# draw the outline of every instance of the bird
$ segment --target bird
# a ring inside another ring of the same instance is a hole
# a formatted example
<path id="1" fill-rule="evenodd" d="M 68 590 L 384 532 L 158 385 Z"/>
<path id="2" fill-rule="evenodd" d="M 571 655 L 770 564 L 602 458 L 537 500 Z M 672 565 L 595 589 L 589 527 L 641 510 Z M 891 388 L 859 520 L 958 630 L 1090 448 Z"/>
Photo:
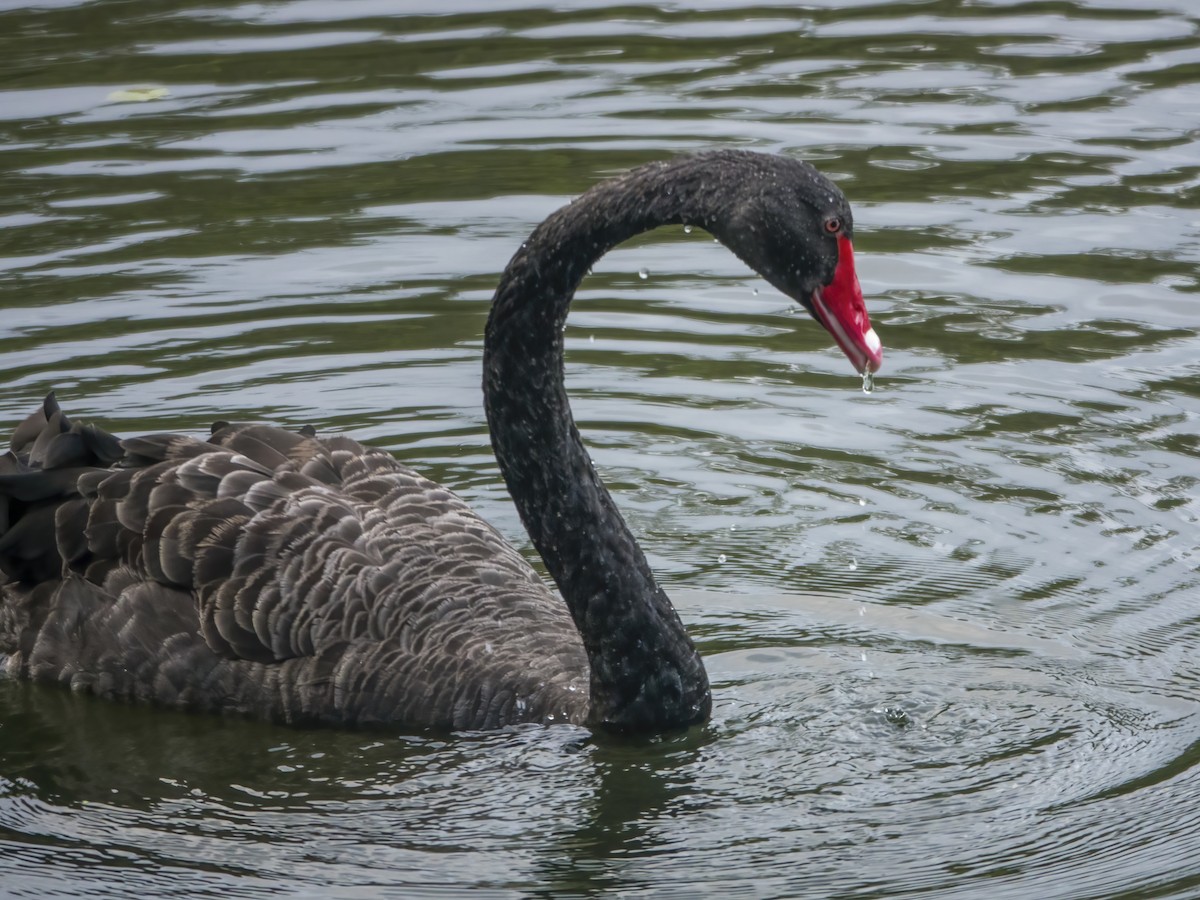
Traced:
<path id="1" fill-rule="evenodd" d="M 590 459 L 572 417 L 564 384 L 564 325 L 574 292 L 595 262 L 615 245 L 659 226 L 680 224 L 706 230 L 826 329 L 861 374 L 880 367 L 883 349 L 867 315 L 854 263 L 852 210 L 839 187 L 805 160 L 746 150 L 722 149 L 651 162 L 596 184 L 544 220 L 520 246 L 499 279 L 487 320 L 482 361 L 484 404 L 493 450 L 519 516 L 557 591 L 497 531 L 451 491 L 378 449 L 339 435 L 218 421 L 207 438 L 165 433 L 118 438 L 96 425 L 70 420 L 52 392 L 12 433 L 11 448 L 0 460 L 0 669 L 8 675 L 115 700 L 299 726 L 477 731 L 533 723 L 567 723 L 619 733 L 664 732 L 706 722 L 713 697 L 701 656 Z"/>

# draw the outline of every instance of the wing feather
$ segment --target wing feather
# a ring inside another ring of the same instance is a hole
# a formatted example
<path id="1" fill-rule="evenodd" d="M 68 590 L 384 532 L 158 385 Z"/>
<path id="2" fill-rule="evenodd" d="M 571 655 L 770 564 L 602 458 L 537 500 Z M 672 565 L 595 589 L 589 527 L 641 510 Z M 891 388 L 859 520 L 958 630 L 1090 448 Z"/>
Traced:
<path id="1" fill-rule="evenodd" d="M 262 425 L 217 423 L 209 441 L 165 433 L 118 439 L 95 427 L 70 422 L 52 395 L 13 431 L 12 452 L 0 458 L 0 572 L 0 655 L 9 671 L 99 694 L 278 720 L 369 724 L 386 722 L 471 728 L 546 717 L 581 720 L 586 714 L 587 662 L 566 608 L 513 548 L 451 492 L 404 466 L 384 451 L 339 436 L 320 439 L 310 427 L 295 433 Z"/>

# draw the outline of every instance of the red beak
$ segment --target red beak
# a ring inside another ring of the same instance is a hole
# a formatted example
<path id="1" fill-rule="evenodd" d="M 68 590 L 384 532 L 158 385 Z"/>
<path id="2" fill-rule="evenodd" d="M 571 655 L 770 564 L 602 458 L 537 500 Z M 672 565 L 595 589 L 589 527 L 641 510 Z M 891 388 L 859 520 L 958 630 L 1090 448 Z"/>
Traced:
<path id="1" fill-rule="evenodd" d="M 844 235 L 838 238 L 839 259 L 831 283 L 815 290 L 812 296 L 812 311 L 814 316 L 830 333 L 859 373 L 878 371 L 882 363 L 882 344 L 870 323 L 853 261 L 853 248 L 850 239 Z"/>

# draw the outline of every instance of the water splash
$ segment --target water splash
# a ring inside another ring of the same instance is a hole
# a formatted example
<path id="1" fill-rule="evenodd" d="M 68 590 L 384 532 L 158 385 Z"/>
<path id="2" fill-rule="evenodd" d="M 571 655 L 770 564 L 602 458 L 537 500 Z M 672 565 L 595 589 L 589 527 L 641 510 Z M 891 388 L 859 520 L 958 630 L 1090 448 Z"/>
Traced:
<path id="1" fill-rule="evenodd" d="M 874 389 L 874 373 L 868 368 L 862 372 L 862 390 L 864 394 L 871 394 Z"/>
<path id="2" fill-rule="evenodd" d="M 638 277 L 643 280 L 648 279 L 649 275 L 649 271 L 645 268 L 641 268 L 638 272 Z"/>

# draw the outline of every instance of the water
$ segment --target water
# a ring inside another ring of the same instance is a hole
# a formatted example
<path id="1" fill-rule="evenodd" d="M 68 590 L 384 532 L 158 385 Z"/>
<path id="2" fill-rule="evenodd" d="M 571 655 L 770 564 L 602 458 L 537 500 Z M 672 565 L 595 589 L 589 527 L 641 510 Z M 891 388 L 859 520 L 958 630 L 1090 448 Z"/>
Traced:
<path id="1" fill-rule="evenodd" d="M 305 732 L 114 706 L 0 681 L 0 894 L 8 896 L 478 896 L 1041 897 L 1194 897 L 1200 890 L 1200 501 L 1200 320 L 1195 312 L 1200 241 L 1200 20 L 1190 0 L 734 3 L 711 0 L 645 5 L 492 3 L 46 3 L 0 5 L 0 306 L 0 423 L 12 423 L 53 386 L 71 412 L 123 431 L 202 430 L 215 418 L 262 418 L 370 438 L 456 488 L 516 542 L 524 540 L 488 450 L 478 388 L 481 328 L 497 273 L 539 219 L 601 176 L 685 150 L 738 145 L 810 158 L 840 182 L 855 205 L 857 265 L 886 361 L 869 396 L 829 337 L 700 230 L 664 229 L 603 259 L 585 283 L 567 329 L 569 386 L 590 449 L 705 654 L 716 691 L 713 723 L 684 735 L 626 742 L 568 727 L 461 736 Z"/>

